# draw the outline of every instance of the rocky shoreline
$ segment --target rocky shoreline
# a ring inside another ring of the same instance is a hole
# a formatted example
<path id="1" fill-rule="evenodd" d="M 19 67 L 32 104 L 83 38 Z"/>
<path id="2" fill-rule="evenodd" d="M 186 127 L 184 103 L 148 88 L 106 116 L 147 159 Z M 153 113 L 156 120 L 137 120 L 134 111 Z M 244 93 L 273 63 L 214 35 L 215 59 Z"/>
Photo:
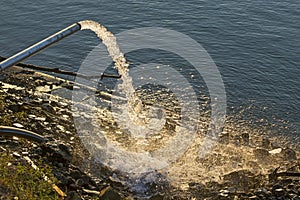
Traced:
<path id="1" fill-rule="evenodd" d="M 23 157 L 29 157 L 33 163 L 43 162 L 52 167 L 53 176 L 59 181 L 55 184 L 63 193 L 58 195 L 58 199 L 74 200 L 87 199 L 138 199 L 126 186 L 112 178 L 113 172 L 103 166 L 99 166 L 99 177 L 93 177 L 83 169 L 89 155 L 77 137 L 70 105 L 70 100 L 58 96 L 62 94 L 65 98 L 71 90 L 78 87 L 71 82 L 56 78 L 37 72 L 17 67 L 0 72 L 0 126 L 11 126 L 32 131 L 41 135 L 48 140 L 44 143 L 38 143 L 18 138 L 0 137 L 0 154 L 12 155 L 11 165 L 16 165 L 26 162 Z M 269 140 L 265 139 L 252 151 L 257 162 L 266 163 L 278 158 L 282 164 L 279 169 L 274 168 L 267 173 L 254 173 L 248 170 L 237 170 L 222 176 L 222 182 L 209 182 L 204 184 L 196 183 L 189 183 L 188 189 L 184 190 L 179 189 L 165 183 L 165 185 L 155 184 L 151 187 L 152 197 L 147 198 L 152 200 L 165 199 L 300 199 L 300 164 L 297 158 L 299 156 L 297 151 L 276 145 Z M 248 146 L 249 136 L 241 134 L 233 136 L 225 132 L 220 139 L 220 143 L 225 144 L 238 142 Z M 6 185 L 0 181 L 0 199 L 19 199 L 8 190 Z"/>

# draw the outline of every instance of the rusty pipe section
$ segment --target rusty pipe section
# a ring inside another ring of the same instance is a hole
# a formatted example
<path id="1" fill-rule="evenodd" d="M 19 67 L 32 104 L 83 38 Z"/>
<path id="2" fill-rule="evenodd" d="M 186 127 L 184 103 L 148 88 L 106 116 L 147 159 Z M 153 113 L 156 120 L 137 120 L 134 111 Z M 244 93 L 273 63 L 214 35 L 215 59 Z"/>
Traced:
<path id="1" fill-rule="evenodd" d="M 10 67 L 27 58 L 50 46 L 51 45 L 72 34 L 80 30 L 81 29 L 81 25 L 79 23 L 75 23 L 58 32 L 33 45 L 14 55 L 8 58 L 0 63 L 0 71 L 6 68 Z"/>
<path id="2" fill-rule="evenodd" d="M 46 142 L 46 139 L 40 135 L 31 131 L 26 130 L 18 128 L 11 127 L 5 126 L 0 126 L 0 136 L 14 136 L 22 138 L 24 138 L 41 143 L 44 142 Z"/>

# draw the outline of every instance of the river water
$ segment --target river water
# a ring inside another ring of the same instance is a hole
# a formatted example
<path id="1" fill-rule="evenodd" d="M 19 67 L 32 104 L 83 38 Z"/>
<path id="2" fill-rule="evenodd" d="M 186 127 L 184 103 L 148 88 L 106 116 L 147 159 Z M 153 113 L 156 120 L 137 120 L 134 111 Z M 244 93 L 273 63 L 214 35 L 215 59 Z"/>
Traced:
<path id="1" fill-rule="evenodd" d="M 291 126 L 295 127 L 295 135 L 299 130 L 300 76 L 299 58 L 300 44 L 299 29 L 300 25 L 300 3 L 295 0 L 290 0 L 266 2 L 261 0 L 237 2 L 233 1 L 197 1 L 193 0 L 181 1 L 165 1 L 147 2 L 135 0 L 127 1 L 66 1 L 59 1 L 55 0 L 48 2 L 17 1 L 13 0 L 2 4 L 0 10 L 0 47 L 0 55 L 8 56 L 75 22 L 86 19 L 92 19 L 104 25 L 112 32 L 116 34 L 129 29 L 153 26 L 171 29 L 185 34 L 194 39 L 206 49 L 220 70 L 226 88 L 228 109 L 240 110 L 250 106 L 254 109 L 248 117 L 253 117 L 278 122 L 282 120 L 288 121 Z M 59 66 L 65 69 L 76 71 L 83 60 L 92 49 L 100 43 L 92 33 L 79 32 L 76 36 L 72 36 L 41 53 L 29 59 L 28 62 L 52 67 Z M 132 62 L 142 61 L 146 59 L 145 54 L 141 53 L 130 58 Z M 176 58 L 170 61 L 176 64 Z"/>
<path id="2" fill-rule="evenodd" d="M 266 126 L 277 134 L 286 137 L 298 138 L 300 130 L 300 56 L 300 2 L 295 0 L 276 0 L 272 1 L 254 0 L 236 1 L 206 0 L 166 1 L 147 2 L 138 0 L 84 1 L 72 0 L 60 1 L 56 0 L 41 2 L 11 0 L 0 5 L 0 56 L 9 56 L 61 29 L 75 22 L 88 19 L 99 22 L 114 34 L 135 28 L 152 27 L 160 27 L 173 30 L 187 35 L 202 45 L 213 59 L 219 70 L 225 86 L 227 98 L 227 113 L 234 121 L 243 120 L 255 127 L 263 127 L 264 132 Z M 93 33 L 81 31 L 65 39 L 44 51 L 26 60 L 26 62 L 39 65 L 53 67 L 60 67 L 66 70 L 77 71 L 85 58 L 100 42 Z M 142 50 L 125 55 L 128 61 L 136 65 L 154 61 L 164 64 L 185 67 L 185 62 L 173 55 L 163 52 Z"/>

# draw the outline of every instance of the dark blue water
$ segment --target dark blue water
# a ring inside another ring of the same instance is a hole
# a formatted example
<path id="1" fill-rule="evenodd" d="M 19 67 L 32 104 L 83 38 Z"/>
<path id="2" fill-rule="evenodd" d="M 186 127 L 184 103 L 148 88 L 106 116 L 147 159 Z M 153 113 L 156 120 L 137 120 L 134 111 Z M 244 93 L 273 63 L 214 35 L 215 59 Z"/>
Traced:
<path id="1" fill-rule="evenodd" d="M 194 39 L 204 47 L 214 60 L 220 71 L 226 88 L 229 113 L 243 112 L 242 118 L 255 122 L 264 120 L 269 124 L 281 125 L 287 123 L 288 128 L 281 134 L 291 134 L 296 135 L 300 130 L 300 34 L 300 2 L 296 0 L 276 0 L 272 1 L 254 0 L 237 1 L 205 0 L 193 0 L 179 1 L 169 0 L 150 2 L 135 0 L 126 1 L 122 0 L 99 1 L 95 0 L 89 1 L 67 0 L 63 1 L 53 0 L 48 2 L 20 1 L 12 0 L 0 4 L 0 55 L 8 56 L 75 22 L 86 19 L 92 19 L 106 26 L 111 32 L 116 33 L 129 29 L 152 26 L 168 28 L 185 34 Z M 26 61 L 30 63 L 53 67 L 60 66 L 65 69 L 76 71 L 85 57 L 93 48 L 99 44 L 99 40 L 90 32 L 81 31 Z M 143 60 L 142 53 L 137 60 Z"/>

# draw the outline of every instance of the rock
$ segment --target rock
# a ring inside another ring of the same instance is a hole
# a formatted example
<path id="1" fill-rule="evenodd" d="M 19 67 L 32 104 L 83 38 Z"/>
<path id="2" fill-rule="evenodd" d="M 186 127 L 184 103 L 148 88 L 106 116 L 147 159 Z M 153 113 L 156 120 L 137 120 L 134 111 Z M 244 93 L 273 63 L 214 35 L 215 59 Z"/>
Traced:
<path id="1" fill-rule="evenodd" d="M 82 181 L 82 185 L 84 186 L 88 186 L 89 184 L 92 180 L 89 176 L 85 175 L 84 175 L 80 178 Z"/>
<path id="2" fill-rule="evenodd" d="M 256 148 L 258 149 L 254 149 L 253 152 L 255 157 L 259 160 L 263 160 L 268 158 L 269 157 L 269 153 L 268 150 L 261 148 Z"/>
<path id="3" fill-rule="evenodd" d="M 75 85 L 73 86 L 73 90 L 80 90 L 80 87 Z"/>
<path id="4" fill-rule="evenodd" d="M 297 194 L 293 193 L 289 193 L 288 195 L 288 199 L 296 200 L 300 200 L 300 198 Z"/>
<path id="5" fill-rule="evenodd" d="M 228 174 L 224 175 L 224 180 L 231 184 L 230 185 L 234 186 L 238 189 L 243 190 L 247 190 L 254 184 L 256 180 L 254 180 L 254 174 L 251 172 L 247 170 L 238 170 L 240 171 L 235 171 Z"/>
<path id="6" fill-rule="evenodd" d="M 272 154 L 276 154 L 281 153 L 282 149 L 283 148 L 275 148 L 277 149 L 270 150 L 269 153 Z"/>
<path id="7" fill-rule="evenodd" d="M 249 199 L 254 200 L 259 200 L 261 198 L 258 198 L 255 194 L 254 196 L 250 196 Z"/>
<path id="8" fill-rule="evenodd" d="M 31 114 L 29 115 L 27 116 L 32 119 L 36 118 L 36 115 Z"/>
<path id="9" fill-rule="evenodd" d="M 99 200 L 122 200 L 122 198 L 120 194 L 118 194 L 118 192 L 113 189 L 110 186 L 109 188 L 105 188 L 103 191 L 102 189 Z"/>
<path id="10" fill-rule="evenodd" d="M 229 191 L 225 189 L 224 190 L 220 190 L 219 192 L 219 196 L 224 197 L 228 197 L 229 195 Z"/>
<path id="11" fill-rule="evenodd" d="M 95 190 L 91 190 L 83 188 L 82 190 L 84 190 L 82 191 L 88 194 L 100 195 L 100 192 Z"/>
<path id="12" fill-rule="evenodd" d="M 297 160 L 296 152 L 294 150 L 287 148 L 288 149 L 283 149 L 281 153 L 282 156 L 284 160 Z"/>
<path id="13" fill-rule="evenodd" d="M 220 134 L 219 141 L 220 143 L 224 144 L 228 144 L 229 142 L 230 136 L 229 138 L 229 133 L 224 131 Z"/>
<path id="14" fill-rule="evenodd" d="M 19 153 L 15 152 L 14 151 L 12 155 L 15 157 L 20 158 L 21 156 Z"/>
<path id="15" fill-rule="evenodd" d="M 22 124 L 18 123 L 14 123 L 13 126 L 15 126 L 17 128 L 24 128 L 24 126 Z"/>
<path id="16" fill-rule="evenodd" d="M 70 172 L 70 176 L 74 179 L 76 180 L 80 178 L 82 177 L 80 176 L 82 176 L 80 171 L 78 170 L 74 170 Z"/>
<path id="17" fill-rule="evenodd" d="M 63 187 L 67 185 L 68 185 L 69 181 L 68 181 L 67 177 L 66 177 L 62 175 L 58 176 L 57 177 L 59 181 L 59 184 L 58 185 Z"/>
<path id="18" fill-rule="evenodd" d="M 265 149 L 269 149 L 271 147 L 271 143 L 269 139 L 265 138 L 262 139 L 262 143 L 261 147 Z"/>
<path id="19" fill-rule="evenodd" d="M 69 188 L 73 190 L 77 190 L 79 187 L 75 184 L 73 183 L 69 185 Z"/>
<path id="20" fill-rule="evenodd" d="M 11 138 L 16 141 L 19 141 L 20 139 L 18 137 L 14 136 Z"/>
<path id="21" fill-rule="evenodd" d="M 41 105 L 42 109 L 52 114 L 55 114 L 56 112 L 55 108 L 53 107 L 49 104 L 46 103 Z"/>
<path id="22" fill-rule="evenodd" d="M 73 178 L 71 176 L 67 176 L 66 180 L 67 178 L 67 184 L 70 184 L 68 185 L 73 184 L 75 183 L 75 182 Z"/>
<path id="23" fill-rule="evenodd" d="M 71 152 L 70 148 L 66 145 L 62 143 L 60 143 L 59 145 L 58 143 L 58 148 L 63 151 L 70 153 Z"/>
<path id="24" fill-rule="evenodd" d="M 249 146 L 250 138 L 249 133 L 248 132 L 244 132 L 241 136 L 242 140 L 242 144 L 247 146 L 248 144 Z"/>
<path id="25" fill-rule="evenodd" d="M 0 152 L 5 152 L 6 150 L 4 147 L 0 146 Z M 1 146 L 1 142 L 0 144 Z"/>
<path id="26" fill-rule="evenodd" d="M 94 190 L 92 191 L 97 190 L 97 187 L 96 187 L 92 185 L 88 184 L 87 187 L 88 190 Z"/>
<path id="27" fill-rule="evenodd" d="M 276 143 L 271 143 L 270 147 L 271 145 L 271 149 L 275 149 L 280 148 L 280 145 Z"/>
<path id="28" fill-rule="evenodd" d="M 66 145 L 61 144 L 57 145 L 53 144 L 47 144 L 49 145 L 45 145 L 41 146 L 44 154 L 49 155 L 49 154 L 53 156 L 50 157 L 48 156 L 49 159 L 54 161 L 61 162 L 70 162 L 72 158 L 72 156 Z"/>
<path id="29" fill-rule="evenodd" d="M 273 192 L 276 197 L 281 197 L 285 195 L 285 190 L 282 188 L 277 188 L 279 189 L 275 189 Z"/>
<path id="30" fill-rule="evenodd" d="M 271 193 L 264 188 L 261 188 L 257 189 L 254 193 L 255 195 L 262 198 L 266 198 L 270 197 Z"/>
<path id="31" fill-rule="evenodd" d="M 67 193 L 67 198 L 66 196 L 65 200 L 82 200 L 82 199 L 77 192 L 71 191 Z"/>
<path id="32" fill-rule="evenodd" d="M 283 188 L 282 187 L 282 185 L 278 183 L 276 185 L 275 183 L 272 187 L 272 192 L 273 192 L 277 189 Z"/>
<path id="33" fill-rule="evenodd" d="M 12 104 L 8 106 L 8 109 L 12 110 L 14 112 L 19 112 L 23 111 L 23 105 L 21 104 L 22 105 L 16 104 Z"/>
<path id="34" fill-rule="evenodd" d="M 36 117 L 35 120 L 40 121 L 45 121 L 47 119 L 44 117 Z"/>
<path id="35" fill-rule="evenodd" d="M 80 179 L 77 179 L 75 183 L 79 188 L 83 186 L 85 184 L 84 180 L 79 178 Z"/>
<path id="36" fill-rule="evenodd" d="M 60 162 L 56 165 L 60 168 L 62 168 L 64 166 L 63 163 Z"/>

